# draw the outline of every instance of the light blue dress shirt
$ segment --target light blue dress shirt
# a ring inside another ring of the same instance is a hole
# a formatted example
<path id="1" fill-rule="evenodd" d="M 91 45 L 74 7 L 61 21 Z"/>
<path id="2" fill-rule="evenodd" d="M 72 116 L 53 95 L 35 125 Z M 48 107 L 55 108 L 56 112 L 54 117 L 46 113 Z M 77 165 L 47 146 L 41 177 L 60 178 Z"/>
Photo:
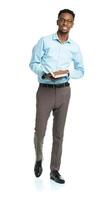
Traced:
<path id="1" fill-rule="evenodd" d="M 82 77 L 84 73 L 84 70 L 82 57 L 79 46 L 72 40 L 70 38 L 66 41 L 63 43 L 59 40 L 58 36 L 56 33 L 45 37 L 42 37 L 34 47 L 32 51 L 32 57 L 29 65 L 32 70 L 38 75 L 38 79 L 39 83 L 52 84 L 58 84 L 66 82 L 68 82 L 70 78 L 74 78 L 77 79 Z M 60 78 L 54 80 L 42 79 L 42 75 L 45 73 L 53 72 L 61 69 L 68 69 L 70 73 L 69 72 L 69 76 L 64 77 Z"/>

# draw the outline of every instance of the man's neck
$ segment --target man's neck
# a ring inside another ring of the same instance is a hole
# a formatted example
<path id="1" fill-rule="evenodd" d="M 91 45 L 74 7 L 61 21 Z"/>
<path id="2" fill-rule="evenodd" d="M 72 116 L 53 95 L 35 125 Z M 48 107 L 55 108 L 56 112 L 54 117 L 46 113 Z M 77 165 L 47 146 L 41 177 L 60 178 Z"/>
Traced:
<path id="1" fill-rule="evenodd" d="M 57 31 L 57 35 L 58 35 L 60 41 L 63 42 L 67 41 L 69 36 L 69 34 L 67 33 L 63 33 L 59 31 Z"/>

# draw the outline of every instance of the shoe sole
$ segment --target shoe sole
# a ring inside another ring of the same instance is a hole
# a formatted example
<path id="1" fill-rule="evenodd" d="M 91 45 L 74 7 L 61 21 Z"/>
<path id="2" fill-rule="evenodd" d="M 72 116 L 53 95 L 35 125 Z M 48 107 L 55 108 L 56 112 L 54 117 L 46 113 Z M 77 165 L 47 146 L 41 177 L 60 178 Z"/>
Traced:
<path id="1" fill-rule="evenodd" d="M 66 182 L 64 181 L 62 182 L 55 179 L 54 177 L 50 176 L 51 177 L 49 178 L 57 183 L 64 184 Z"/>

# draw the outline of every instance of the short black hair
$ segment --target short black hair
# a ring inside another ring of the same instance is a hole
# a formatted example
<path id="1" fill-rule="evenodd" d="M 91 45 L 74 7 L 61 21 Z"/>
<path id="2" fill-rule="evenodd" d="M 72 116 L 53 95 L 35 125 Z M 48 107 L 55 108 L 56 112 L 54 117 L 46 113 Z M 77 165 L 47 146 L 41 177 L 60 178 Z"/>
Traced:
<path id="1" fill-rule="evenodd" d="M 58 14 L 58 19 L 59 17 L 62 13 L 68 13 L 72 15 L 74 20 L 75 17 L 75 13 L 71 10 L 67 9 L 62 9 L 64 10 L 60 10 Z"/>

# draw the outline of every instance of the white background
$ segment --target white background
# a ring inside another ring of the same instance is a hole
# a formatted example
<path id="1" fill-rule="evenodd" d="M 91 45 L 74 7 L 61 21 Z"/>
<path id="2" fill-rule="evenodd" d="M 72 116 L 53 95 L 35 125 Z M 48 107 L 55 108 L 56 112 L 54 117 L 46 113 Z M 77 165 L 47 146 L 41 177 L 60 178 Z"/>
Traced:
<path id="1" fill-rule="evenodd" d="M 0 194 L 2 200 L 10 199 L 14 200 L 27 199 L 56 199 L 95 200 L 112 200 L 112 124 L 111 120 L 112 116 L 112 52 L 112 39 L 111 21 L 112 17 L 111 6 L 111 1 L 107 0 L 105 1 L 96 0 L 92 1 L 88 0 L 16 0 L 3 0 L 0 4 Z M 35 96 L 38 85 L 36 76 L 29 68 L 29 64 L 31 56 L 31 52 L 33 47 L 40 37 L 53 33 L 57 31 L 56 21 L 59 10 L 66 8 L 72 9 L 76 14 L 75 24 L 70 34 L 71 38 L 79 44 L 83 54 L 85 69 L 85 77 L 79 80 L 71 80 L 72 93 L 67 120 L 65 132 L 62 161 L 60 172 L 66 180 L 66 184 L 60 185 L 49 180 L 49 171 L 52 137 L 52 114 L 49 120 L 47 128 L 44 146 L 44 157 L 43 166 L 44 170 L 42 175 L 38 180 L 34 176 L 33 169 L 35 161 L 35 157 L 33 141 L 35 114 Z"/>

